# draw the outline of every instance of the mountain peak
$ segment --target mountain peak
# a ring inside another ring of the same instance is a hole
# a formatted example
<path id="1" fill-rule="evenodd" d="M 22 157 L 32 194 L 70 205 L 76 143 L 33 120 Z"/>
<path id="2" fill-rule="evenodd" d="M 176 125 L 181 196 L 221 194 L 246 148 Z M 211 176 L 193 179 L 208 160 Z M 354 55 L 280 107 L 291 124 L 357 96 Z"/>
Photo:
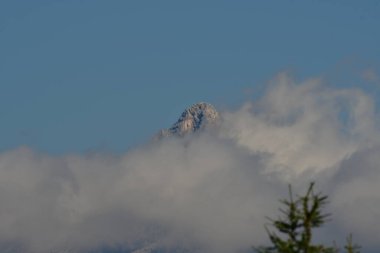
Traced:
<path id="1" fill-rule="evenodd" d="M 219 113 L 215 109 L 211 104 L 203 102 L 194 104 L 189 107 L 183 112 L 178 120 L 168 129 L 163 130 L 159 133 L 159 137 L 171 136 L 174 135 L 181 136 L 211 127 L 217 125 L 220 119 Z"/>

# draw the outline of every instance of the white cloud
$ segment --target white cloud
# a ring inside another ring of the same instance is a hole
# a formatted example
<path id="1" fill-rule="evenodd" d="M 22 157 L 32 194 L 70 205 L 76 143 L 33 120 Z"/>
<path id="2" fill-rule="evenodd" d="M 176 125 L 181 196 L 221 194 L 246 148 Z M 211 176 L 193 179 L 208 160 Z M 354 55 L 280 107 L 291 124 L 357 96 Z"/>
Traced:
<path id="1" fill-rule="evenodd" d="M 308 80 L 298 85 L 285 73 L 281 73 L 274 81 L 273 86 L 257 104 L 247 104 L 236 112 L 225 113 L 224 134 L 234 139 L 239 144 L 247 148 L 254 153 L 267 153 L 269 157 L 267 167 L 270 171 L 275 170 L 281 172 L 291 173 L 296 175 L 309 170 L 316 172 L 335 166 L 343 159 L 363 146 L 369 145 L 377 140 L 374 127 L 374 107 L 372 99 L 360 91 L 351 89 L 333 90 L 323 85 L 321 80 L 315 79 Z"/>
<path id="2" fill-rule="evenodd" d="M 356 237 L 366 243 L 379 247 L 380 224 L 375 217 L 380 217 L 380 183 L 378 130 L 375 124 L 376 116 L 372 99 L 360 90 L 348 89 L 330 89 L 319 78 L 297 83 L 284 72 L 274 79 L 266 95 L 257 102 L 248 103 L 236 111 L 222 112 L 224 120 L 218 133 L 204 133 L 182 139 L 170 138 L 144 145 L 121 156 L 114 156 L 105 154 L 53 156 L 39 153 L 24 147 L 0 154 L 0 249 L 28 252 L 51 252 L 55 250 L 70 249 L 74 251 L 88 250 L 109 246 L 135 248 L 152 244 L 162 247 L 192 249 L 201 252 L 233 252 L 267 242 L 264 226 L 266 216 L 277 216 L 278 198 L 286 196 L 288 182 L 295 184 L 296 189 L 302 189 L 311 180 L 317 179 L 317 185 L 331 196 L 331 210 L 334 214 L 333 231 L 342 231 L 336 237 L 344 237 L 346 233 L 353 232 Z"/>

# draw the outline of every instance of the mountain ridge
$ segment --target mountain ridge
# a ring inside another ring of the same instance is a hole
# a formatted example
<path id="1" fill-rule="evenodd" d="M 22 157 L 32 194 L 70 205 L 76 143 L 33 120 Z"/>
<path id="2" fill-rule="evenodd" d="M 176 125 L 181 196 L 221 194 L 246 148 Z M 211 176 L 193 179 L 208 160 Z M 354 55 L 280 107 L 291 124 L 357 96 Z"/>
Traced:
<path id="1" fill-rule="evenodd" d="M 177 136 L 182 137 L 189 134 L 208 129 L 218 126 L 220 119 L 220 115 L 214 107 L 214 106 L 208 103 L 204 102 L 199 102 L 192 105 L 184 110 L 179 118 L 170 128 L 161 130 L 157 135 L 156 139 L 160 139 L 166 137 L 173 136 Z"/>

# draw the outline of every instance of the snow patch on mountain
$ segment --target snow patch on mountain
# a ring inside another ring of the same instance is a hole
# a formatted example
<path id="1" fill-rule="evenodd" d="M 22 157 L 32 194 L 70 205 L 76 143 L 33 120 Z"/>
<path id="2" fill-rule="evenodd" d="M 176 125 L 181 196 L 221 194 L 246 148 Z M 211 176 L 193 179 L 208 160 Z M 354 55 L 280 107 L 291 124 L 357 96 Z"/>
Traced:
<path id="1" fill-rule="evenodd" d="M 170 136 L 182 136 L 202 130 L 213 128 L 218 126 L 220 122 L 220 115 L 212 105 L 204 102 L 200 102 L 193 105 L 186 109 L 181 115 L 177 122 L 172 125 L 169 129 L 164 129 L 159 132 L 157 136 L 157 139 Z"/>

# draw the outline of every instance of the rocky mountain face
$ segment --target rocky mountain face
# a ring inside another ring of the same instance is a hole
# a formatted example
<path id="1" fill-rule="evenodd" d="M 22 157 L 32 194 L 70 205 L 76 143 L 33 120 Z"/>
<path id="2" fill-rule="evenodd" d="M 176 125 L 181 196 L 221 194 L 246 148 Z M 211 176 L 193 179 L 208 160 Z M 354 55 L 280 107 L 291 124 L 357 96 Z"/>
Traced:
<path id="1" fill-rule="evenodd" d="M 178 120 L 168 129 L 161 130 L 158 134 L 157 138 L 159 139 L 163 137 L 172 136 L 182 136 L 199 131 L 200 130 L 207 129 L 211 127 L 214 127 L 218 125 L 220 121 L 220 115 L 211 104 L 201 102 L 193 105 L 188 108 L 183 112 Z"/>

